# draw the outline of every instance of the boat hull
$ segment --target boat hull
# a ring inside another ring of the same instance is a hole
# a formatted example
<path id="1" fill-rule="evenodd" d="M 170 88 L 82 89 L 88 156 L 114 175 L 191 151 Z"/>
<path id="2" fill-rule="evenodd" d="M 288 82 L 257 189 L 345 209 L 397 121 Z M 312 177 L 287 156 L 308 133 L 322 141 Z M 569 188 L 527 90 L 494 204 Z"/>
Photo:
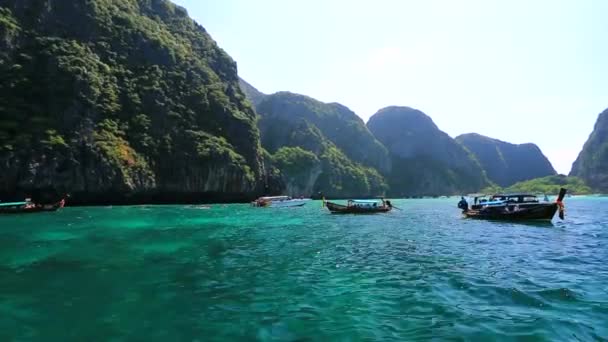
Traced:
<path id="1" fill-rule="evenodd" d="M 385 213 L 390 212 L 392 208 L 390 207 L 365 208 L 361 207 L 349 206 L 342 205 L 330 202 L 325 202 L 325 205 L 332 214 L 368 214 Z"/>
<path id="2" fill-rule="evenodd" d="M 62 207 L 63 206 L 55 204 L 57 205 L 39 207 L 25 208 L 12 208 L 0 209 L 0 215 L 3 214 L 25 214 L 45 212 L 54 212 L 62 208 Z"/>
<path id="3" fill-rule="evenodd" d="M 514 205 L 502 207 L 489 207 L 479 210 L 472 209 L 463 213 L 468 218 L 474 219 L 493 220 L 518 221 L 535 220 L 542 220 L 551 221 L 555 215 L 559 208 L 557 203 L 541 203 L 532 205 L 522 206 Z"/>
<path id="4" fill-rule="evenodd" d="M 301 207 L 307 204 L 310 200 L 311 199 L 291 199 L 293 200 L 279 201 L 272 201 L 267 207 L 276 208 L 297 207 Z"/>

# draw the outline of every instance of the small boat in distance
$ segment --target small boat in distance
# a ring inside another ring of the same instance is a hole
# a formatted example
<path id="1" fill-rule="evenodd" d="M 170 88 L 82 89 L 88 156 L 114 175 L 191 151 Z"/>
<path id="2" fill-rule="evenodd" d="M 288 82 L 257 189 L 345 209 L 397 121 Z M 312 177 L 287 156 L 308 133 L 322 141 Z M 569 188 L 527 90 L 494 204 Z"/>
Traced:
<path id="1" fill-rule="evenodd" d="M 48 212 L 53 212 L 64 207 L 65 205 L 65 199 L 53 204 L 38 204 L 33 202 L 29 199 L 24 200 L 26 201 L 20 202 L 5 202 L 7 203 L 0 202 L 0 214 L 23 214 L 27 213 Z"/>
<path id="2" fill-rule="evenodd" d="M 488 200 L 481 195 L 475 195 L 473 204 L 470 209 L 464 199 L 459 203 L 458 207 L 463 210 L 463 215 L 468 218 L 476 219 L 495 220 L 521 221 L 530 220 L 546 220 L 551 221 L 559 209 L 559 218 L 564 220 L 564 209 L 563 200 L 566 194 L 567 190 L 562 188 L 557 198 L 556 202 L 543 202 L 539 201 L 536 195 L 522 193 L 520 194 L 501 194 L 490 196 Z"/>
<path id="3" fill-rule="evenodd" d="M 291 197 L 287 196 L 269 196 L 265 197 L 261 197 L 251 203 L 252 206 L 257 207 L 274 207 L 278 208 L 287 207 L 300 207 L 305 205 L 312 199 L 306 198 L 297 198 L 295 199 Z"/>
<path id="4" fill-rule="evenodd" d="M 333 214 L 364 214 L 385 213 L 390 212 L 393 208 L 392 203 L 388 200 L 380 199 L 382 200 L 348 200 L 346 205 L 339 204 L 327 201 L 324 200 L 324 206 Z"/>

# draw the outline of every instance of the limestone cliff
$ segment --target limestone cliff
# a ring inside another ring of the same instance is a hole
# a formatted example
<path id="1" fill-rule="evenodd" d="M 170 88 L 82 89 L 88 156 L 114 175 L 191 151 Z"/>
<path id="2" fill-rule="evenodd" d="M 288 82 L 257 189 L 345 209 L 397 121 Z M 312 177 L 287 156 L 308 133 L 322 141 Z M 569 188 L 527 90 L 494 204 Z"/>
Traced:
<path id="1" fill-rule="evenodd" d="M 386 149 L 373 135 L 367 128 L 362 119 L 345 106 L 335 103 L 324 103 L 303 95 L 286 92 L 281 92 L 267 96 L 256 108 L 258 113 L 261 117 L 260 124 L 263 145 L 271 152 L 286 144 L 293 126 L 303 120 L 317 128 L 325 137 L 339 148 L 353 161 L 384 171 L 390 170 L 390 160 Z"/>
<path id="2" fill-rule="evenodd" d="M 579 177 L 586 181 L 589 186 L 596 190 L 604 193 L 608 193 L 608 109 L 599 115 L 593 131 L 574 164 L 570 175 Z"/>
<path id="3" fill-rule="evenodd" d="M 189 18 L 185 10 L 165 0 L 101 0 L 79 1 L 47 0 L 5 0 L 0 3 L 0 178 L 0 192 L 3 197 L 17 197 L 35 193 L 72 193 L 72 203 L 168 201 L 243 199 L 251 196 L 262 184 L 263 165 L 255 113 L 239 86 L 236 64 L 212 39 L 202 27 Z"/>
<path id="4" fill-rule="evenodd" d="M 260 117 L 259 124 L 264 148 L 274 155 L 274 164 L 279 170 L 288 190 L 293 194 L 315 195 L 322 193 L 329 197 L 366 197 L 383 195 L 386 190 L 386 183 L 379 170 L 386 172 L 390 169 L 390 162 L 386 149 L 373 136 L 365 126 L 362 120 L 346 107 L 335 103 L 327 104 L 302 95 L 284 92 L 266 96 L 256 107 Z M 285 163 L 277 163 L 277 160 L 309 160 L 307 163 L 301 163 L 303 172 L 295 172 L 286 169 Z M 318 163 L 310 162 L 310 158 L 303 158 L 306 152 L 318 159 Z"/>
<path id="5" fill-rule="evenodd" d="M 505 142 L 487 137 L 477 134 L 471 133 L 456 137 L 456 140 L 465 146 L 468 150 L 472 152 L 486 172 L 489 179 L 495 183 L 503 187 L 507 187 L 519 182 L 553 175 L 557 174 L 550 162 L 537 145 L 531 143 L 518 145 Z"/>
<path id="6" fill-rule="evenodd" d="M 488 180 L 483 170 L 476 159 L 457 142 L 437 127 L 430 117 L 420 111 L 407 107 L 394 107 L 383 108 L 371 117 L 367 125 L 379 141 L 383 143 L 390 152 L 392 160 L 392 170 L 389 177 L 389 194 L 396 196 L 413 196 L 455 194 L 476 191 L 488 184 Z"/>

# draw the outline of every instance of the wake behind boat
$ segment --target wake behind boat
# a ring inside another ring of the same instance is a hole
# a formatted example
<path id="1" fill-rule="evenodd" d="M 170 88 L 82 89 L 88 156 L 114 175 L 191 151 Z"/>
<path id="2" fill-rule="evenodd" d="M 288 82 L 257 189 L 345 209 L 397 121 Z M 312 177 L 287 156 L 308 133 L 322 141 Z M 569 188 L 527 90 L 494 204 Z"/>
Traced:
<path id="1" fill-rule="evenodd" d="M 272 207 L 276 208 L 289 207 L 300 207 L 305 205 L 312 199 L 304 198 L 299 198 L 295 199 L 291 197 L 287 196 L 269 196 L 265 197 L 261 197 L 251 203 L 252 206 L 257 207 Z"/>
<path id="2" fill-rule="evenodd" d="M 522 221 L 529 220 L 542 220 L 551 221 L 558 210 L 560 219 L 564 220 L 564 209 L 563 200 L 566 194 L 567 190 L 562 188 L 556 202 L 540 202 L 536 195 L 526 194 L 501 194 L 492 196 L 488 199 L 483 199 L 481 195 L 474 196 L 474 203 L 469 210 L 467 200 L 462 199 L 458 206 L 462 210 L 465 217 L 474 219 L 497 220 Z"/>
<path id="3" fill-rule="evenodd" d="M 346 205 L 340 204 L 335 203 L 324 200 L 324 206 L 333 214 L 364 214 L 385 213 L 390 212 L 393 208 L 392 203 L 388 200 L 381 199 L 383 200 L 349 200 Z"/>

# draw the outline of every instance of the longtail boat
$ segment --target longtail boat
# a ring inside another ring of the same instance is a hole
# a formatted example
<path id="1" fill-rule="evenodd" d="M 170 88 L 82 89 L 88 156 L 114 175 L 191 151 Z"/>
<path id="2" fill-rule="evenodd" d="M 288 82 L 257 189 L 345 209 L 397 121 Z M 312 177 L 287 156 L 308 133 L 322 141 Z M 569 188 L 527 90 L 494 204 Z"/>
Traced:
<path id="1" fill-rule="evenodd" d="M 346 205 L 336 203 L 323 200 L 324 206 L 333 214 L 364 214 L 385 213 L 390 212 L 393 208 L 392 203 L 387 200 L 349 200 Z"/>
<path id="2" fill-rule="evenodd" d="M 0 202 L 0 214 L 23 214 L 28 213 L 49 212 L 53 212 L 58 210 L 64 207 L 65 203 L 64 199 L 56 203 L 52 204 L 39 204 L 35 203 L 28 199 L 22 202 Z"/>
<path id="3" fill-rule="evenodd" d="M 477 219 L 515 221 L 540 220 L 551 221 L 559 210 L 559 216 L 563 221 L 565 214 L 565 208 L 563 202 L 567 189 L 562 188 L 555 202 L 543 202 L 539 201 L 536 195 L 523 193 L 515 194 L 499 194 L 491 196 L 487 200 L 480 197 L 474 197 L 474 203 L 469 210 L 467 201 L 459 203 L 459 208 L 463 209 L 463 215 L 468 218 Z"/>

